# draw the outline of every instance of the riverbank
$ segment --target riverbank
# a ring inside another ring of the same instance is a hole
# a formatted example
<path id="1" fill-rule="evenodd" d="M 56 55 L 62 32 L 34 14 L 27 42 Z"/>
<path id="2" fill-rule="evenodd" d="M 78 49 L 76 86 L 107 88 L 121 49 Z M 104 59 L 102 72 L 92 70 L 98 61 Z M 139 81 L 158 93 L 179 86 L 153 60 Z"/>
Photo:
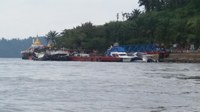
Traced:
<path id="1" fill-rule="evenodd" d="M 185 52 L 183 53 L 170 53 L 168 57 L 160 60 L 162 62 L 170 62 L 185 63 L 200 63 L 200 53 L 198 52 L 188 52 L 190 53 Z"/>

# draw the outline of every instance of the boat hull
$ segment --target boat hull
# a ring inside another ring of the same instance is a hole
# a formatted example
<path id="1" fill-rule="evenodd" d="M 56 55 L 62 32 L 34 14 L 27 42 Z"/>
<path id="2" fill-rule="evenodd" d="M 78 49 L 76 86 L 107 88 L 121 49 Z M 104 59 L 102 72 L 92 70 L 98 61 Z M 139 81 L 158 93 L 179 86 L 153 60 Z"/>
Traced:
<path id="1" fill-rule="evenodd" d="M 132 58 L 122 58 L 122 61 L 125 62 L 131 62 Z"/>
<path id="2" fill-rule="evenodd" d="M 69 61 L 69 56 L 67 55 L 60 54 L 56 54 L 52 55 L 44 54 L 43 56 L 39 57 L 35 55 L 33 55 L 33 60 L 42 61 Z"/>
<path id="3" fill-rule="evenodd" d="M 22 53 L 21 56 L 22 54 L 22 59 L 27 60 L 32 60 L 32 58 L 33 54 L 31 53 Z"/>
<path id="4" fill-rule="evenodd" d="M 123 59 L 114 57 L 106 56 L 93 56 L 87 57 L 73 56 L 69 56 L 69 61 L 82 61 L 97 62 L 122 62 L 122 60 Z"/>

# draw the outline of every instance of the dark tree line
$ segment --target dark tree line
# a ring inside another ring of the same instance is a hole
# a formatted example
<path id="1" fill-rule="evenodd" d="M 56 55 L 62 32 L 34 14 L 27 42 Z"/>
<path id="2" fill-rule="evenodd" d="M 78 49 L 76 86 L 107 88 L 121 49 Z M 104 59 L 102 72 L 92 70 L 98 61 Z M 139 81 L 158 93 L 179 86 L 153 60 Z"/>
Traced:
<path id="1" fill-rule="evenodd" d="M 19 58 L 21 57 L 21 53 L 19 53 L 23 50 L 24 50 L 28 49 L 31 45 L 33 41 L 34 38 L 32 37 L 30 37 L 26 39 L 12 39 L 8 40 L 4 38 L 1 38 L 0 41 L 0 57 L 3 58 L 1 57 L 6 58 Z M 45 46 L 46 45 L 46 41 L 45 41 L 44 37 L 39 37 L 39 38 L 42 42 Z"/>
<path id="2" fill-rule="evenodd" d="M 123 13 L 123 17 L 125 17 L 127 21 L 114 21 L 107 23 L 103 25 L 97 26 L 94 25 L 90 22 L 85 23 L 72 29 L 64 29 L 56 39 L 57 43 L 57 47 L 64 47 L 72 49 L 84 49 L 91 50 L 96 49 L 103 52 L 111 45 L 116 42 L 118 42 L 122 45 L 133 44 L 137 44 L 154 43 L 163 44 L 169 47 L 176 42 L 186 48 L 190 43 L 194 44 L 197 48 L 200 44 L 200 24 L 199 7 L 196 6 L 200 3 L 198 0 L 139 0 L 139 5 L 145 7 L 145 12 L 138 10 L 140 9 L 135 9 L 129 13 Z"/>
<path id="3" fill-rule="evenodd" d="M 144 6 L 144 7 L 147 12 L 155 10 L 159 11 L 167 8 L 176 8 L 184 5 L 185 4 L 190 2 L 190 0 L 139 0 L 139 6 Z"/>

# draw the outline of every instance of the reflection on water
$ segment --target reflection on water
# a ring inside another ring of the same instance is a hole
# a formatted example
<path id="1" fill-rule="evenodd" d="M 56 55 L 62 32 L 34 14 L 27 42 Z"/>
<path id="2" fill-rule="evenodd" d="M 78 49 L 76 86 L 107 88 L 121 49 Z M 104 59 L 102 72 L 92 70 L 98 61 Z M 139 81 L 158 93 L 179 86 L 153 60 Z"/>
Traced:
<path id="1" fill-rule="evenodd" d="M 92 62 L 70 62 L 26 61 L 18 59 L 0 59 L 0 112 L 42 112 L 46 111 L 55 112 L 97 112 L 101 111 L 112 112 L 183 112 L 181 111 L 191 112 L 200 111 L 199 105 L 200 103 L 200 76 L 198 73 L 200 70 L 200 64 L 177 64 L 169 63 L 171 64 L 163 63 L 114 63 Z"/>

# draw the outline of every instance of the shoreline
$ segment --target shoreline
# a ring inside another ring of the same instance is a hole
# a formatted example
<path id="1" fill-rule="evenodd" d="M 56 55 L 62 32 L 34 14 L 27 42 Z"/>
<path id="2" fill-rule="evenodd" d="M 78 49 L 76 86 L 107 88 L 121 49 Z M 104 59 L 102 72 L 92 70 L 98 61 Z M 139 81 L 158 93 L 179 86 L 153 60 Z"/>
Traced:
<path id="1" fill-rule="evenodd" d="M 182 53 L 170 53 L 168 57 L 164 58 L 159 60 L 159 62 L 168 62 L 171 63 L 169 62 L 174 63 L 200 63 L 200 53 L 198 52 L 184 52 Z"/>

